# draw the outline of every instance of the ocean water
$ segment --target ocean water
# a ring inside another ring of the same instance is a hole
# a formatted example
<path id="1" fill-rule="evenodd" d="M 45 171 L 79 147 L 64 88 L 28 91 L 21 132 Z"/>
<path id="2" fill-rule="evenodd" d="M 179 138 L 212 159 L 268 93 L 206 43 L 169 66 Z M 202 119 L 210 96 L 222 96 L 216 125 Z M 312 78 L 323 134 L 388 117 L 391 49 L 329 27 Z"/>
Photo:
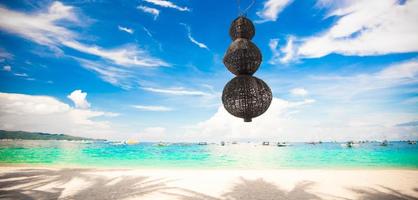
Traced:
<path id="1" fill-rule="evenodd" d="M 115 144 L 104 142 L 82 143 L 66 141 L 21 141 L 0 141 L 0 164 L 15 164 L 48 165 L 94 167 L 160 168 L 203 168 L 238 169 L 270 169 L 293 168 L 411 168 L 418 169 L 418 145 L 411 145 L 404 142 L 390 142 L 389 146 L 381 146 L 377 143 L 365 143 L 355 148 L 347 148 L 338 143 L 325 143 L 313 145 L 302 143 L 291 143 L 292 145 L 287 147 L 267 146 L 248 143 L 222 146 L 220 145 L 174 144 L 162 147 L 152 143 L 142 143 L 134 145 Z"/>

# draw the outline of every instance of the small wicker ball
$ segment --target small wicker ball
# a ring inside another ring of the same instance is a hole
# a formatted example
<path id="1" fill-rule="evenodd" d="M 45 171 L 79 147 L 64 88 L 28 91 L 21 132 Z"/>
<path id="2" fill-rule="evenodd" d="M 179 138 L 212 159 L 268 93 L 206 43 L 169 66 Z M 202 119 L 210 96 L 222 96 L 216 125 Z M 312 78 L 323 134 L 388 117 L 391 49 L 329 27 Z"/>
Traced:
<path id="1" fill-rule="evenodd" d="M 238 38 L 243 38 L 251 40 L 254 37 L 255 33 L 255 29 L 253 23 L 247 18 L 243 16 L 239 16 L 241 17 L 236 18 L 232 23 L 229 30 L 229 34 L 232 39 L 232 40 L 236 40 Z"/>
<path id="2" fill-rule="evenodd" d="M 255 73 L 260 65 L 262 61 L 262 55 L 258 47 L 248 39 L 239 38 L 232 43 L 229 47 L 223 59 L 223 62 L 229 71 L 236 75 L 251 75 Z"/>
<path id="3" fill-rule="evenodd" d="M 271 90 L 267 84 L 262 80 L 252 76 L 246 75 L 237 76 L 228 82 L 224 88 L 222 96 L 222 101 L 225 108 L 229 113 L 239 118 L 243 118 L 245 122 L 251 122 L 252 118 L 259 116 L 265 112 L 269 107 L 271 103 L 272 99 L 272 94 Z"/>

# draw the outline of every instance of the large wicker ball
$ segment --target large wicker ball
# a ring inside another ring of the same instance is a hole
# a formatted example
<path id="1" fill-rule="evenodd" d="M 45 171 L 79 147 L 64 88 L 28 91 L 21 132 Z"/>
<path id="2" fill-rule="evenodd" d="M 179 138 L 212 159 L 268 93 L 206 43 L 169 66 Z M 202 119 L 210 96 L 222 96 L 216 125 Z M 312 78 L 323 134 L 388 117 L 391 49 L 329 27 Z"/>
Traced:
<path id="1" fill-rule="evenodd" d="M 251 75 L 255 73 L 260 65 L 262 60 L 262 56 L 260 51 L 256 45 L 247 39 L 239 38 L 232 43 L 225 54 L 223 61 L 225 65 L 229 71 L 236 75 Z"/>
<path id="2" fill-rule="evenodd" d="M 245 75 L 237 76 L 227 83 L 223 90 L 222 99 L 223 104 L 226 110 L 231 114 L 237 117 L 243 118 L 245 122 L 251 122 L 252 118 L 254 118 L 262 114 L 267 110 L 271 103 L 272 99 L 272 93 L 270 89 L 266 83 L 260 79 L 252 76 Z"/>
<path id="3" fill-rule="evenodd" d="M 239 16 L 241 17 L 236 18 L 232 23 L 229 30 L 229 34 L 232 39 L 232 40 L 236 40 L 238 38 L 243 38 L 251 40 L 255 34 L 255 29 L 253 24 L 250 20 L 243 16 Z"/>

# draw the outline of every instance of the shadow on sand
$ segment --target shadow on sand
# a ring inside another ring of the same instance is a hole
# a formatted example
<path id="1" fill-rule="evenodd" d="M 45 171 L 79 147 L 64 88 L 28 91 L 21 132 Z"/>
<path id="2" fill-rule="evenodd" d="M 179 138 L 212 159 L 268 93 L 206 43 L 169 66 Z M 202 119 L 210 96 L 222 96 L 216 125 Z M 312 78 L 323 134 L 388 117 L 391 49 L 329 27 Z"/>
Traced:
<path id="1" fill-rule="evenodd" d="M 317 200 L 324 199 L 347 200 L 349 198 L 340 197 L 322 193 L 320 194 L 315 194 L 309 191 L 316 183 L 308 181 L 299 182 L 293 189 L 289 191 L 282 189 L 277 186 L 262 179 L 249 180 L 241 178 L 240 182 L 234 185 L 231 190 L 223 194 L 220 198 L 197 192 L 185 189 L 178 188 L 179 193 L 162 192 L 168 195 L 175 197 L 180 200 Z M 367 200 L 418 200 L 418 198 L 404 194 L 396 190 L 381 186 L 381 190 L 370 188 L 352 188 L 348 190 L 356 194 L 356 198 L 352 199 Z"/>
<path id="2" fill-rule="evenodd" d="M 59 199 L 64 190 L 64 185 L 75 179 L 82 180 L 85 184 L 79 186 L 75 194 L 62 198 L 65 199 L 98 199 L 102 200 L 113 199 L 122 199 L 130 197 L 139 197 L 159 190 L 168 189 L 164 181 L 160 179 L 151 179 L 147 177 L 131 177 L 125 176 L 114 178 L 108 178 L 101 175 L 87 174 L 90 172 L 96 172 L 99 170 L 79 169 L 70 169 L 52 170 L 37 169 L 33 170 L 27 170 L 9 173 L 0 175 L 0 199 Z"/>
<path id="3" fill-rule="evenodd" d="M 291 191 L 287 191 L 282 189 L 271 183 L 264 181 L 263 179 L 249 180 L 241 178 L 239 182 L 232 187 L 231 190 L 223 194 L 221 198 L 212 197 L 205 194 L 183 189 L 178 190 L 182 190 L 182 194 L 176 193 L 171 193 L 163 192 L 169 195 L 175 196 L 181 200 L 280 200 L 284 199 L 289 200 L 295 200 L 308 199 L 317 200 L 322 198 L 314 194 L 307 191 L 311 185 L 315 184 L 311 182 L 301 182 L 296 185 Z"/>
<path id="4" fill-rule="evenodd" d="M 373 188 L 354 188 L 348 189 L 355 193 L 359 195 L 359 200 L 418 200 L 418 198 L 405 194 L 402 193 L 398 191 L 381 185 L 379 189 Z M 415 191 L 418 189 L 416 188 L 413 190 Z"/>
<path id="5" fill-rule="evenodd" d="M 219 197 L 215 197 L 210 195 L 183 188 L 173 187 L 167 187 L 168 180 L 164 179 L 154 179 L 147 177 L 130 176 L 108 177 L 96 174 L 101 170 L 93 169 L 63 169 L 59 170 L 39 169 L 32 169 L 0 174 L 0 199 L 80 199 L 84 200 L 93 199 L 107 200 L 108 199 L 120 199 L 131 198 L 144 199 L 143 196 L 151 193 L 158 192 L 169 197 L 169 199 L 188 200 L 303 200 L 336 199 L 347 200 L 347 198 L 334 196 L 325 194 L 314 194 L 311 189 L 315 184 L 314 182 L 305 181 L 297 183 L 291 191 L 282 189 L 277 186 L 262 179 L 251 180 L 242 178 L 226 192 Z M 417 200 L 417 198 L 383 186 L 377 188 L 348 188 L 349 191 L 355 193 L 356 199 L 365 200 Z M 69 194 L 65 194 L 65 184 L 71 184 L 75 184 L 76 192 Z M 74 180 L 82 180 L 83 184 Z M 418 191 L 418 187 L 413 190 Z M 105 170 L 108 172 L 112 170 Z"/>

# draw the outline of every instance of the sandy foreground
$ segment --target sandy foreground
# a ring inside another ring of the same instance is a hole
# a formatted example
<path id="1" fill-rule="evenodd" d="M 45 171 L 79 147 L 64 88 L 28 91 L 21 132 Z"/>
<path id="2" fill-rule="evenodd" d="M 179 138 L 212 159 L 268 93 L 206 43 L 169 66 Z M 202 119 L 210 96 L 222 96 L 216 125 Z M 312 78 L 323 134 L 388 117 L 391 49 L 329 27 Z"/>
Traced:
<path id="1" fill-rule="evenodd" d="M 418 199 L 418 170 L 389 169 L 345 170 L 340 169 L 336 170 L 327 169 L 313 170 L 229 170 L 195 170 L 175 169 L 171 170 L 129 169 L 107 169 L 73 168 L 18 167 L 17 167 L 2 166 L 0 170 L 0 199 L 96 199 L 100 200 L 111 199 L 176 200 L 272 200 L 288 199 L 292 200 L 313 199 L 369 199 L 373 200 Z"/>

